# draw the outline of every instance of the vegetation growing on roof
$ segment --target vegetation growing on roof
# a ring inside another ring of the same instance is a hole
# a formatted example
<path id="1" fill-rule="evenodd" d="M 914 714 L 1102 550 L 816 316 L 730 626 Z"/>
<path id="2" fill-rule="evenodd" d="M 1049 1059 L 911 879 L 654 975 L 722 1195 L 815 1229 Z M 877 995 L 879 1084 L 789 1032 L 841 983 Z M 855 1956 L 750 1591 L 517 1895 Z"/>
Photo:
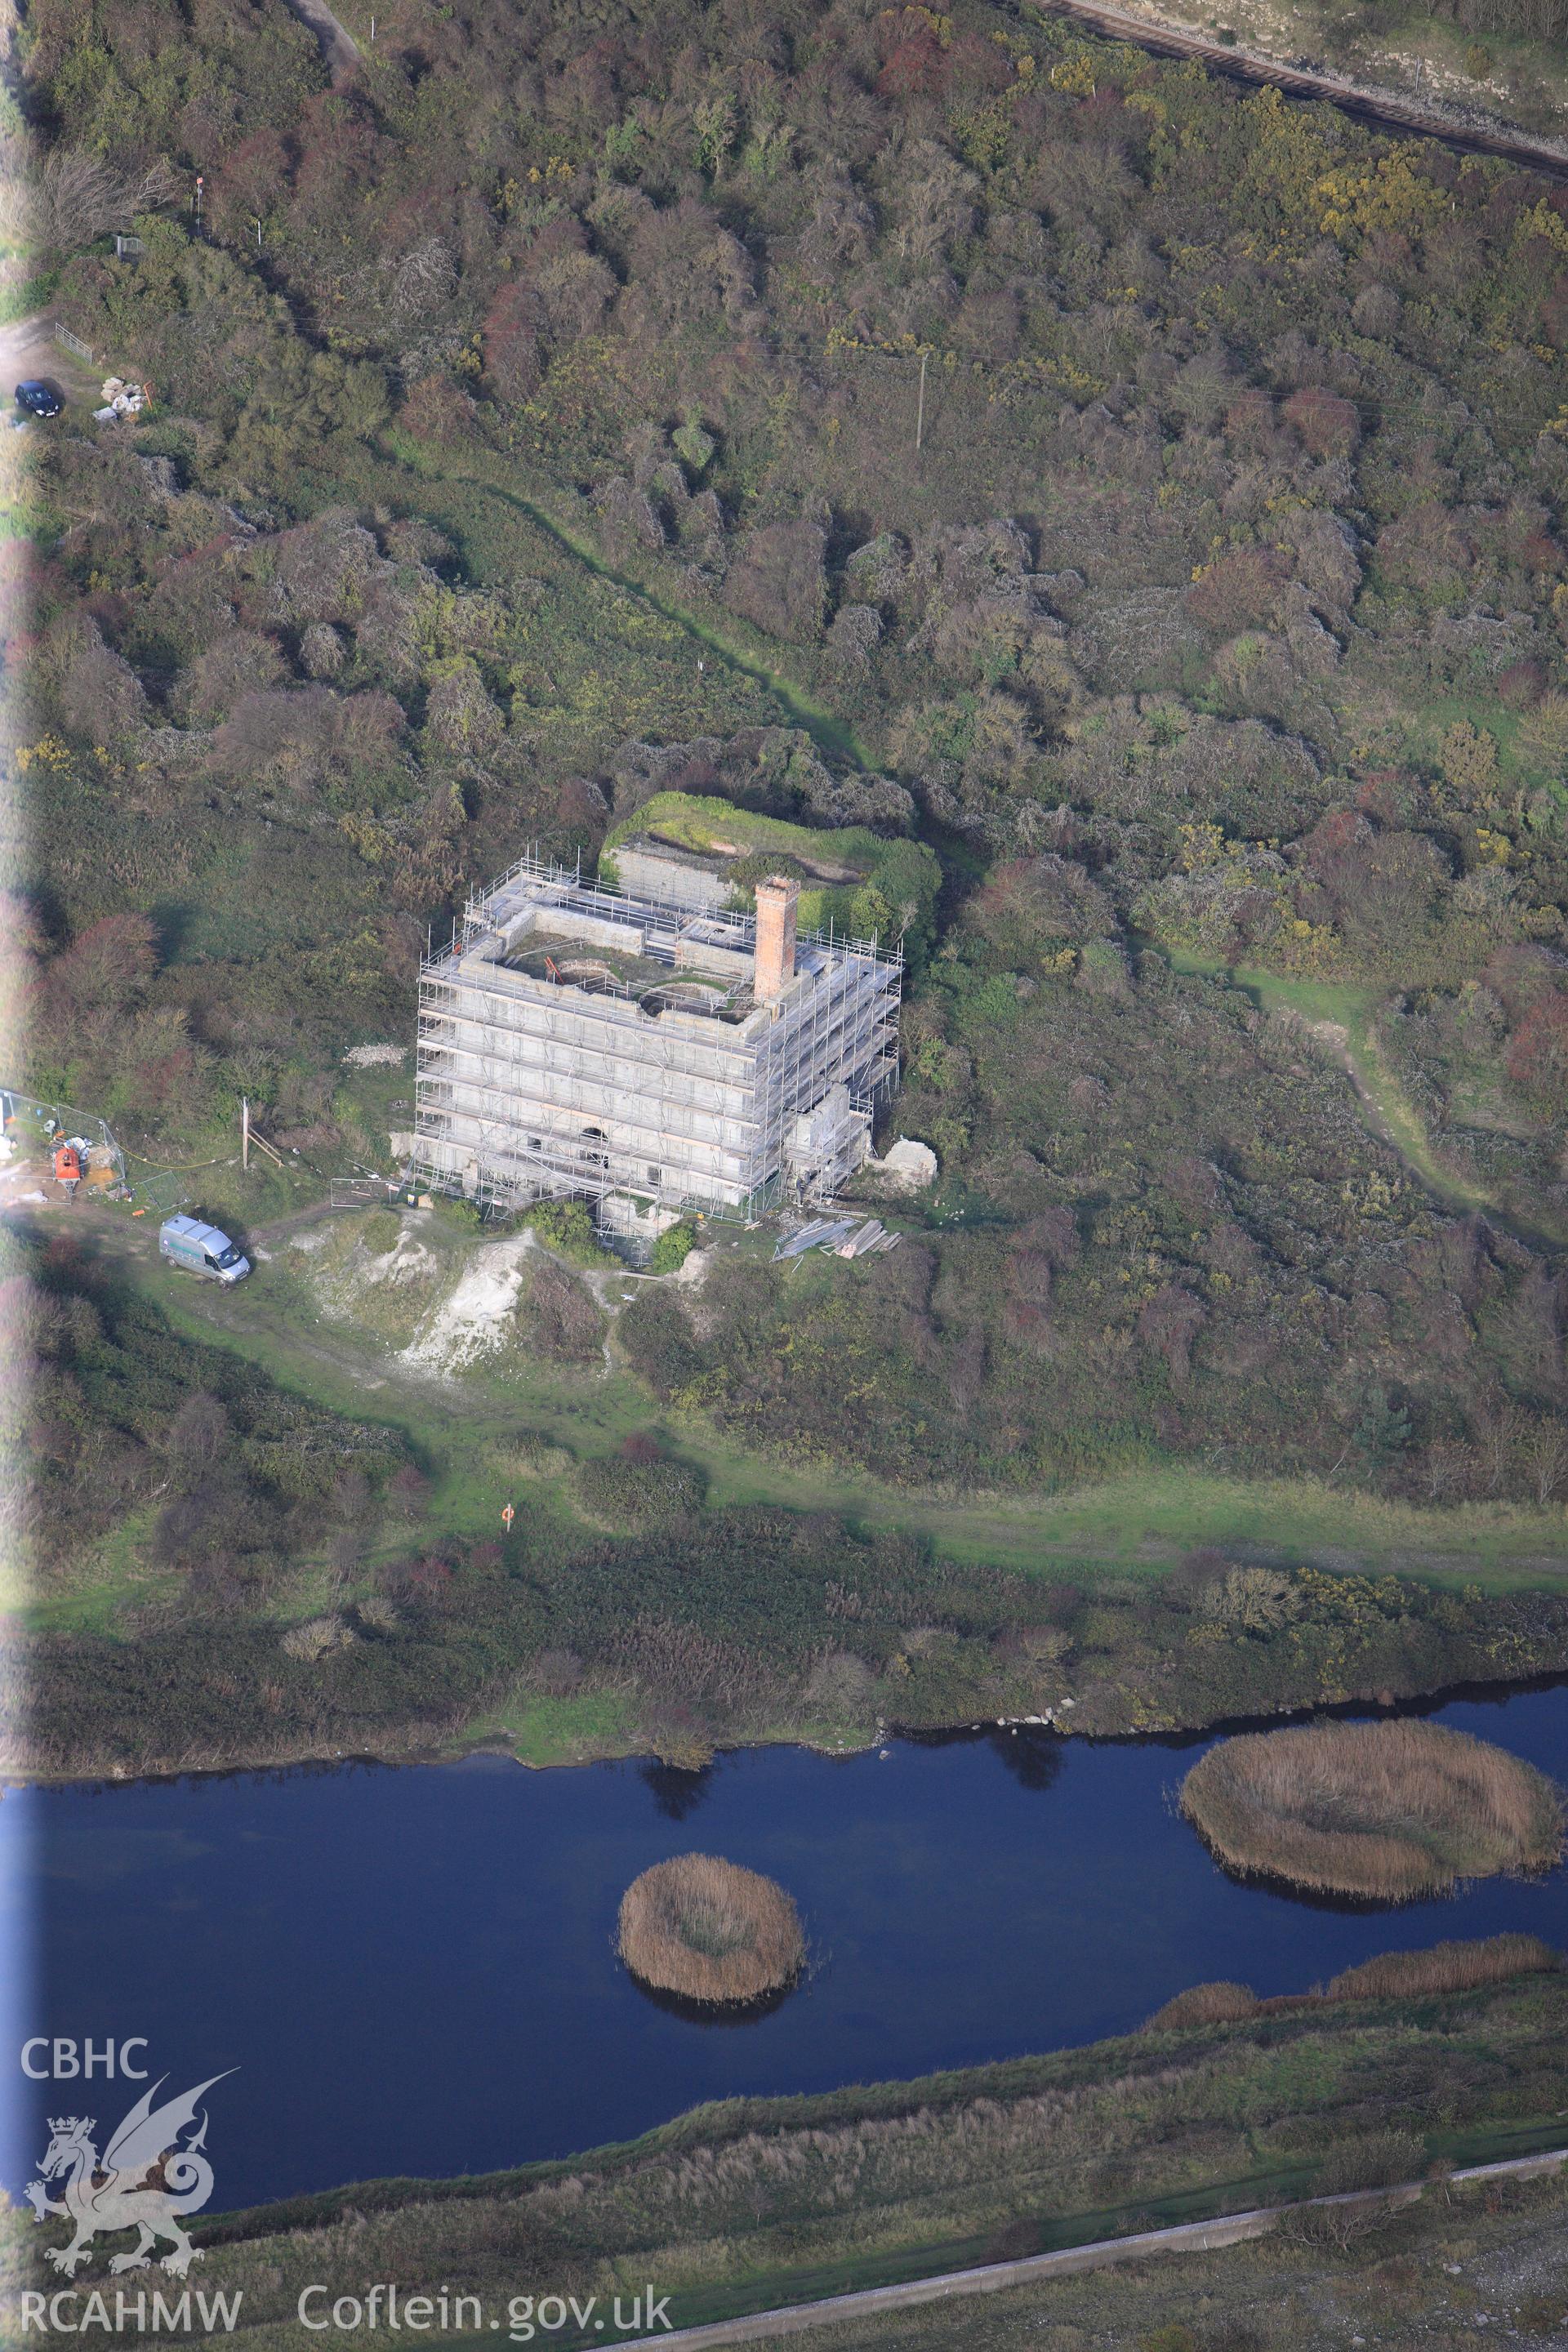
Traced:
<path id="1" fill-rule="evenodd" d="M 905 838 L 889 839 L 859 825 L 821 829 L 768 815 L 715 797 L 665 790 L 612 827 L 605 841 L 608 855 L 639 835 L 725 862 L 735 885 L 733 904 L 750 907 L 756 881 L 777 870 L 802 877 L 798 920 L 803 930 L 833 929 L 894 946 L 901 937 L 912 961 L 929 946 L 942 873 L 935 854 L 927 845 Z"/>

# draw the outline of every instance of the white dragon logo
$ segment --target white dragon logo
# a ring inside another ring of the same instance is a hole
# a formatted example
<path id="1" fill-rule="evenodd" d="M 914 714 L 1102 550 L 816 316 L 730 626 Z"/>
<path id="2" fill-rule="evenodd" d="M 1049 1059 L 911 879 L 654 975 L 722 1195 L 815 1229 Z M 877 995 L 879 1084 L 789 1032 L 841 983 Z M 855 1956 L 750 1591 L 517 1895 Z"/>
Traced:
<path id="1" fill-rule="evenodd" d="M 176 2135 L 195 2120 L 199 2102 L 222 2074 L 153 2110 L 152 2103 L 166 2076 L 154 2083 L 123 2120 L 100 2158 L 90 2136 L 97 2126 L 92 2117 L 49 2118 L 51 2138 L 40 2164 L 40 2175 L 25 2191 L 39 2222 L 51 2216 L 68 2216 L 76 2234 L 68 2247 L 46 2249 L 47 2261 L 68 2277 L 90 2256 L 90 2242 L 96 2233 L 137 2229 L 138 2245 L 110 2262 L 111 2274 L 147 2266 L 159 2238 L 173 2246 L 160 2266 L 179 2277 L 201 2256 L 176 2218 L 201 2210 L 213 2190 L 215 2174 L 203 2150 L 206 2128 L 205 2114 L 193 2137 L 182 2146 Z M 61 2200 L 51 2200 L 46 2183 L 66 2175 Z M 162 2187 L 146 2185 L 154 2168 L 161 2168 Z"/>

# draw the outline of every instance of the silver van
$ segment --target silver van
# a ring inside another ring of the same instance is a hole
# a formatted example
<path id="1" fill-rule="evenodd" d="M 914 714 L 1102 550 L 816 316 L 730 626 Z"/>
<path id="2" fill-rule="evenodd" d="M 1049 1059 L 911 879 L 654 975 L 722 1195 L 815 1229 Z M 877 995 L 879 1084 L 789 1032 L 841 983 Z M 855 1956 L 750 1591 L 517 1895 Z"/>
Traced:
<path id="1" fill-rule="evenodd" d="M 168 1218 L 160 1228 L 159 1251 L 170 1263 L 199 1276 L 232 1286 L 250 1272 L 250 1262 L 223 1231 L 183 1214 Z"/>

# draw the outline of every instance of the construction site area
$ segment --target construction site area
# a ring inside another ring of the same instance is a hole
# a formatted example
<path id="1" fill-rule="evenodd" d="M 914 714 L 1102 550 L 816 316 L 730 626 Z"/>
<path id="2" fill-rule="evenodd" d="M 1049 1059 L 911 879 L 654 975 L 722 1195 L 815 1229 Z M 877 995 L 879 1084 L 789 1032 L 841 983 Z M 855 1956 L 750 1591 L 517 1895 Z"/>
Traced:
<path id="1" fill-rule="evenodd" d="M 450 945 L 425 961 L 420 980 L 414 1165 L 423 1181 L 487 1206 L 516 1209 L 547 1197 L 586 1199 L 605 1231 L 646 1238 L 690 1212 L 752 1221 L 767 1210 L 827 1201 L 869 1154 L 875 1104 L 895 1086 L 902 957 L 873 940 L 798 929 L 799 880 L 780 873 L 755 881 L 755 911 L 738 911 L 726 862 L 640 837 L 618 855 L 616 884 L 527 855 L 489 888 L 469 898 Z"/>

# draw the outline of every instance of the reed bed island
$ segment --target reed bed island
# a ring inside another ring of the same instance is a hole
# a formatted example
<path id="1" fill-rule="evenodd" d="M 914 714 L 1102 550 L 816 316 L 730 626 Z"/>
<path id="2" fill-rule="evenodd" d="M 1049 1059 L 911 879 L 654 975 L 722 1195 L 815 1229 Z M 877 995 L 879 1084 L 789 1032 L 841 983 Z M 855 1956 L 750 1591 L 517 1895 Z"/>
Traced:
<path id="1" fill-rule="evenodd" d="M 631 1974 L 659 1991 L 715 2007 L 748 2004 L 785 1990 L 800 1975 L 805 1961 L 805 1942 L 794 1900 L 776 1882 L 716 1856 L 693 1853 L 670 1859 L 642 1873 L 626 1890 L 620 1906 L 618 1948 Z"/>
<path id="2" fill-rule="evenodd" d="M 1186 1775 L 1181 1808 L 1223 1865 L 1243 1875 L 1271 1879 L 1307 1892 L 1397 1904 L 1446 1891 L 1465 1879 L 1546 1867 L 1559 1858 L 1563 1842 L 1563 1798 L 1554 1785 L 1534 1768 L 1487 1742 L 1419 1720 L 1329 1724 L 1233 1738 L 1214 1748 Z"/>

